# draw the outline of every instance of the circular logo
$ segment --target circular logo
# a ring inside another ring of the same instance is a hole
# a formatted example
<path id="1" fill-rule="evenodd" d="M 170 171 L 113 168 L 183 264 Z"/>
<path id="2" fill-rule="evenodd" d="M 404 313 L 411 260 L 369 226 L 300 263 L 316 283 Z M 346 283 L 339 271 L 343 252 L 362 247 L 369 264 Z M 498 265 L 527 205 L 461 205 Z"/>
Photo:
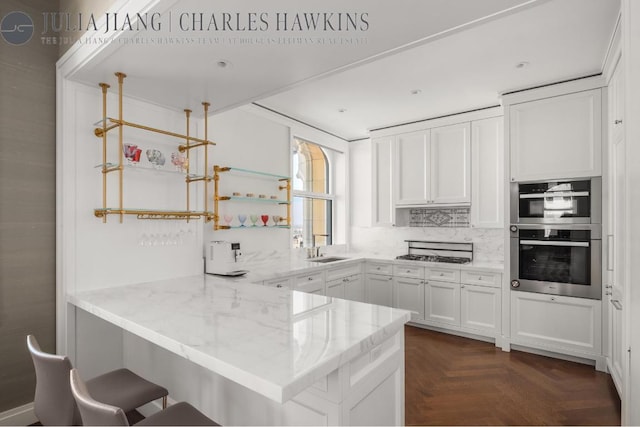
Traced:
<path id="1" fill-rule="evenodd" d="M 8 43 L 14 45 L 21 45 L 27 43 L 32 38 L 34 31 L 34 23 L 30 16 L 22 12 L 14 11 L 4 16 L 0 24 L 0 31 L 3 39 Z"/>

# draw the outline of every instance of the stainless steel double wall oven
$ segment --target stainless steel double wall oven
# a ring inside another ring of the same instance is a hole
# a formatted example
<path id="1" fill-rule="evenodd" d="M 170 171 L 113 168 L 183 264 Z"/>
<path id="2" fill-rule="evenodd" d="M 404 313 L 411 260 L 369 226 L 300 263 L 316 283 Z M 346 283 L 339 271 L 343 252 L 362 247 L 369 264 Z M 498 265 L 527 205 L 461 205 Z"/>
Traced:
<path id="1" fill-rule="evenodd" d="M 602 190 L 601 177 L 587 179 L 550 181 L 530 183 L 512 183 L 511 188 L 511 245 L 511 289 L 526 291 L 597 299 L 601 299 L 602 274 L 601 265 L 602 250 L 601 243 Z"/>

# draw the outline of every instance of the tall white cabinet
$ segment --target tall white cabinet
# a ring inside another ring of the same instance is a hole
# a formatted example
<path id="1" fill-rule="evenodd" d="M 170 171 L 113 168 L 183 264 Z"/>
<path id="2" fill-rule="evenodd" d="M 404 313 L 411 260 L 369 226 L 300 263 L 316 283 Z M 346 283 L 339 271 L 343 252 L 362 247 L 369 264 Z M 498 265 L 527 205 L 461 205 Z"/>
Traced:
<path id="1" fill-rule="evenodd" d="M 372 158 L 373 162 L 372 177 L 373 188 L 372 189 L 372 209 L 373 213 L 372 224 L 375 226 L 390 226 L 394 224 L 393 187 L 393 177 L 394 169 L 392 165 L 395 159 L 395 136 L 386 136 L 384 137 L 372 138 Z"/>
<path id="2" fill-rule="evenodd" d="M 623 337 L 625 330 L 625 323 L 623 319 L 624 310 L 628 308 L 628 302 L 625 292 L 625 283 L 628 279 L 625 275 L 625 249 L 627 245 L 626 219 L 626 143 L 624 133 L 624 76 L 622 72 L 622 59 L 620 59 L 611 77 L 608 87 L 608 133 L 609 137 L 608 152 L 608 169 L 606 179 L 608 192 L 606 238 L 604 262 L 605 278 L 605 298 L 603 302 L 607 316 L 608 331 L 607 350 L 607 366 L 618 391 L 622 397 L 628 374 L 628 355 Z"/>
<path id="3" fill-rule="evenodd" d="M 471 223 L 473 227 L 488 228 L 502 228 L 504 224 L 504 124 L 503 117 L 499 116 L 471 122 L 471 154 L 472 158 L 471 177 L 472 188 L 471 195 Z"/>

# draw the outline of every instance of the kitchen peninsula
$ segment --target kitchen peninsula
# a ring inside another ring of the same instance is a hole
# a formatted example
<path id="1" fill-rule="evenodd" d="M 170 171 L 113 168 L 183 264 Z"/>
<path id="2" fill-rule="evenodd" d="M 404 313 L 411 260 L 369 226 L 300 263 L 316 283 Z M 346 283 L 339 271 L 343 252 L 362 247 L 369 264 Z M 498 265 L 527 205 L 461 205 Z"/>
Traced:
<path id="1" fill-rule="evenodd" d="M 82 368 L 84 353 L 92 362 L 96 353 L 113 356 L 109 363 L 121 363 L 167 385 L 171 398 L 188 400 L 222 424 L 244 425 L 297 424 L 349 425 L 354 424 L 404 425 L 404 324 L 411 318 L 408 311 L 252 284 L 245 279 L 227 279 L 206 275 L 188 277 L 81 292 L 68 295 L 69 312 L 74 313 L 78 330 L 76 338 L 76 363 Z M 143 356 L 145 345 L 154 347 L 149 358 Z"/>

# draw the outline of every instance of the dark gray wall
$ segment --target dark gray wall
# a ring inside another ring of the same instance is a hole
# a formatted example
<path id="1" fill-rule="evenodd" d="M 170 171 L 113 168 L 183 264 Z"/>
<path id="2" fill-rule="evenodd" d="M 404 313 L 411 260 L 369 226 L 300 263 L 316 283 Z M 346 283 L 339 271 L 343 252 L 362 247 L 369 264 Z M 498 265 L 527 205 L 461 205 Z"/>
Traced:
<path id="1" fill-rule="evenodd" d="M 26 349 L 26 334 L 34 334 L 45 351 L 55 351 L 55 98 L 55 65 L 58 55 L 58 46 L 43 45 L 39 37 L 42 27 L 42 11 L 58 11 L 58 0 L 0 0 L 0 19 L 12 11 L 23 11 L 32 17 L 36 26 L 33 38 L 25 45 L 13 47 L 0 38 L 0 412 L 31 402 L 33 398 L 35 379 L 32 362 Z"/>

